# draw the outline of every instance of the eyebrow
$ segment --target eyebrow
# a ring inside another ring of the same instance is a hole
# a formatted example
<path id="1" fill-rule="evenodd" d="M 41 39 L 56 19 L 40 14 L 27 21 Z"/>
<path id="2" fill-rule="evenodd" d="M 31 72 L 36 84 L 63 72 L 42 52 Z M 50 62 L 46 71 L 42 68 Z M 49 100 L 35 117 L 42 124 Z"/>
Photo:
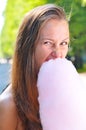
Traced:
<path id="1" fill-rule="evenodd" d="M 63 40 L 61 41 L 64 41 L 71 38 L 68 37 Z"/>
<path id="2" fill-rule="evenodd" d="M 53 42 L 54 40 L 50 38 L 43 38 L 40 40 L 49 40 Z M 70 38 L 68 37 L 62 40 L 63 41 L 64 41 L 68 39 L 70 42 Z"/>

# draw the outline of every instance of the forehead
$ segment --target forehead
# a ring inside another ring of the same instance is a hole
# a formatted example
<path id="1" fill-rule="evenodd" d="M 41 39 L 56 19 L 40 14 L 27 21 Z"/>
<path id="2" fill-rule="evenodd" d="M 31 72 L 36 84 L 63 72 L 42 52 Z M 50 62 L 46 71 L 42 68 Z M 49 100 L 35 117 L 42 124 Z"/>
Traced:
<path id="1" fill-rule="evenodd" d="M 55 38 L 62 38 L 69 37 L 69 29 L 68 22 L 66 20 L 62 20 L 52 19 L 50 20 L 49 20 L 44 24 L 40 30 L 39 38 L 42 39 L 53 38 L 57 39 Z"/>

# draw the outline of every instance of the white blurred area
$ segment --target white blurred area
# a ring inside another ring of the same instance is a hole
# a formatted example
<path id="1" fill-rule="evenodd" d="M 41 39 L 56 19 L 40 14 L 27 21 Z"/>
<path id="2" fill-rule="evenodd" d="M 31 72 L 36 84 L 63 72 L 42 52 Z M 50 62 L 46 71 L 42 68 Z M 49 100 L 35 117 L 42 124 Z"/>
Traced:
<path id="1" fill-rule="evenodd" d="M 7 63 L 12 64 L 12 59 L 8 58 L 9 59 L 1 58 L 0 59 L 0 64 L 6 64 Z"/>
<path id="2" fill-rule="evenodd" d="M 38 99 L 39 103 L 39 107 L 40 117 L 43 128 L 43 130 L 86 130 L 86 89 L 86 85 L 85 87 L 73 64 L 65 59 L 57 59 L 55 60 L 51 60 L 45 63 L 44 63 L 39 72 L 38 77 L 38 83 L 37 83 L 39 95 Z"/>
<path id="3" fill-rule="evenodd" d="M 82 80 L 86 87 L 86 72 L 83 73 L 81 73 L 80 76 Z"/>

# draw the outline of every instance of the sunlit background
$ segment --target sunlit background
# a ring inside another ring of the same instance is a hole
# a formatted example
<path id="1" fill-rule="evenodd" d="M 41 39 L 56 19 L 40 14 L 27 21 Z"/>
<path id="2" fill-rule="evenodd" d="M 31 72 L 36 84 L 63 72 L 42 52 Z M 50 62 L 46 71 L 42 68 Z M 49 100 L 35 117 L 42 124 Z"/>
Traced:
<path id="1" fill-rule="evenodd" d="M 4 23 L 4 18 L 3 13 L 5 9 L 6 5 L 6 1 L 8 0 L 0 0 L 0 33 Z"/>

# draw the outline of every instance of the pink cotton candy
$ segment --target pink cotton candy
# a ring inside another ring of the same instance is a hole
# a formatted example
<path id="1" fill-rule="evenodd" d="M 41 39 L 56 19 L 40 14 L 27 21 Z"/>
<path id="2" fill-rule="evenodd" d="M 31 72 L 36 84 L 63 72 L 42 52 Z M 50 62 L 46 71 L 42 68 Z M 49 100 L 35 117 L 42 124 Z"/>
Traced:
<path id="1" fill-rule="evenodd" d="M 38 81 L 37 83 L 39 95 L 38 99 L 39 103 L 39 109 L 42 126 L 43 126 L 43 130 L 86 130 L 86 89 L 80 78 L 80 77 L 71 61 L 68 61 L 68 60 L 64 58 L 62 59 L 59 58 L 54 60 L 49 60 L 49 61 L 44 63 L 41 67 L 38 76 Z"/>

